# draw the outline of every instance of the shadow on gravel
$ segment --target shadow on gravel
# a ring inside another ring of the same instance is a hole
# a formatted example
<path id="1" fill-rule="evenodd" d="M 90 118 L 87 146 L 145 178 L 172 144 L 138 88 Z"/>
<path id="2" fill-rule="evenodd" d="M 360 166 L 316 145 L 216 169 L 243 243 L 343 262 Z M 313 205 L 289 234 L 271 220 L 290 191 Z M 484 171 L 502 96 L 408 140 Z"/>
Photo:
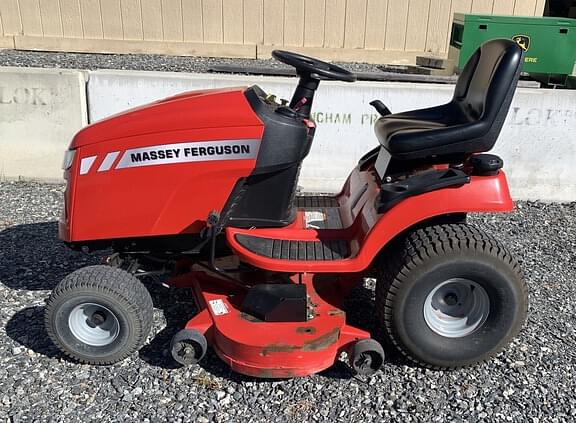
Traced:
<path id="1" fill-rule="evenodd" d="M 166 322 L 165 327 L 159 331 L 149 343 L 143 346 L 139 352 L 140 358 L 150 365 L 166 369 L 174 369 L 182 367 L 174 361 L 170 352 L 170 343 L 173 336 L 180 330 L 184 328 L 186 324 L 197 312 L 190 290 L 186 288 L 166 288 L 156 281 L 145 278 L 144 282 L 150 293 L 153 301 L 154 307 L 162 311 Z M 199 364 L 206 372 L 214 376 L 224 378 L 236 382 L 266 382 L 266 380 L 253 378 L 232 372 L 229 367 L 221 361 L 210 347 L 207 353 Z"/>
<path id="2" fill-rule="evenodd" d="M 70 250 L 65 244 L 58 240 L 56 221 L 31 224 L 25 224 L 10 227 L 0 232 L 0 282 L 9 288 L 21 290 L 51 290 L 65 276 L 78 268 L 99 263 L 100 257 Z M 140 357 L 150 365 L 168 369 L 180 367 L 172 358 L 170 352 L 170 341 L 176 332 L 183 328 L 187 322 L 196 312 L 191 293 L 186 289 L 166 288 L 156 282 L 144 281 L 151 294 L 155 308 L 162 310 L 166 321 L 166 326 L 156 334 L 152 340 L 139 351 Z M 13 340 L 37 353 L 50 357 L 61 356 L 45 332 L 43 323 L 44 307 L 37 306 L 24 309 L 14 314 L 6 326 L 6 332 Z M 374 334 L 379 334 L 374 315 L 373 291 L 365 287 L 359 287 L 353 291 L 345 306 L 349 324 L 369 331 Z M 216 355 L 210 348 L 207 354 L 200 364 L 209 374 L 238 382 L 262 380 L 240 375 L 231 371 Z M 348 379 L 354 376 L 346 364 L 338 361 L 334 366 L 320 374 L 333 379 Z M 403 358 L 394 355 L 385 347 L 388 362 L 399 364 L 408 364 Z"/>
<path id="3" fill-rule="evenodd" d="M 373 338 L 380 342 L 385 351 L 385 363 L 392 364 L 395 366 L 405 366 L 417 368 L 416 364 L 408 360 L 394 348 L 386 343 L 384 340 L 382 329 L 379 325 L 375 308 L 374 291 L 364 286 L 359 286 L 353 290 L 351 294 L 346 300 L 344 304 L 348 324 L 365 330 L 371 333 Z M 353 377 L 349 367 L 344 366 Z M 333 368 L 324 371 L 329 372 Z M 327 377 L 335 377 L 331 375 Z"/>
<path id="4" fill-rule="evenodd" d="M 18 225 L 7 228 L 0 232 L 0 282 L 9 288 L 23 290 L 51 290 L 64 276 L 81 267 L 97 263 L 99 258 L 70 250 L 65 244 L 58 239 L 57 221 L 39 223 Z"/>
<path id="5" fill-rule="evenodd" d="M 139 355 L 142 360 L 152 366 L 168 369 L 180 369 L 181 365 L 174 361 L 170 352 L 170 343 L 173 336 L 180 330 L 184 328 L 186 324 L 197 312 L 190 290 L 186 288 L 166 288 L 157 281 L 150 279 L 143 280 L 151 295 L 154 307 L 162 311 L 166 322 L 165 327 L 158 332 L 151 341 L 140 349 Z M 210 375 L 227 379 L 236 382 L 266 382 L 266 380 L 253 378 L 232 372 L 229 367 L 220 360 L 213 349 L 209 348 L 207 353 L 199 364 Z"/>
<path id="6" fill-rule="evenodd" d="M 39 354 L 52 358 L 59 357 L 64 357 L 50 340 L 45 330 L 44 323 L 44 306 L 35 306 L 23 309 L 14 314 L 8 322 L 5 328 L 7 335 L 19 344 Z"/>
<path id="7" fill-rule="evenodd" d="M 170 351 L 170 342 L 173 336 L 181 329 L 182 329 L 191 317 L 196 314 L 196 308 L 194 304 L 190 290 L 183 288 L 167 288 L 161 285 L 160 281 L 155 281 L 151 279 L 143 280 L 151 295 L 153 302 L 155 308 L 162 310 L 167 325 L 155 335 L 154 338 L 139 351 L 140 358 L 151 365 L 167 369 L 173 369 L 181 366 L 173 360 Z"/>

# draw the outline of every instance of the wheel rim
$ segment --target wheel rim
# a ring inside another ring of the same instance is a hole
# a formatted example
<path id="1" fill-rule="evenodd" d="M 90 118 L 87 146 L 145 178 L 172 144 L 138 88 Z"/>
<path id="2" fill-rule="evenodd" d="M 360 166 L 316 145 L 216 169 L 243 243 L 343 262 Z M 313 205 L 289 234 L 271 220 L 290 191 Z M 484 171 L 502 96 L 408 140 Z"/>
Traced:
<path id="1" fill-rule="evenodd" d="M 111 344 L 118 336 L 120 330 L 120 326 L 117 318 L 113 312 L 107 308 L 101 305 L 93 303 L 83 303 L 76 306 L 69 315 L 68 322 L 70 330 L 75 338 L 88 345 L 99 347 Z"/>
<path id="2" fill-rule="evenodd" d="M 179 359 L 178 361 L 183 364 L 193 364 L 199 361 L 199 358 L 202 354 L 202 347 L 198 343 L 191 340 L 183 340 L 174 345 L 174 353 Z"/>
<path id="3" fill-rule="evenodd" d="M 471 280 L 460 278 L 454 278 L 443 282 L 433 289 L 426 298 L 423 309 L 425 321 L 430 329 L 439 335 L 450 338 L 460 338 L 468 335 L 479 329 L 485 323 L 490 311 L 490 303 L 488 295 L 485 289 L 477 283 Z"/>
<path id="4" fill-rule="evenodd" d="M 378 370 L 382 366 L 383 362 L 382 358 L 377 352 L 373 351 L 365 351 L 358 356 L 354 361 L 353 367 L 358 373 L 366 375 L 371 374 Z"/>

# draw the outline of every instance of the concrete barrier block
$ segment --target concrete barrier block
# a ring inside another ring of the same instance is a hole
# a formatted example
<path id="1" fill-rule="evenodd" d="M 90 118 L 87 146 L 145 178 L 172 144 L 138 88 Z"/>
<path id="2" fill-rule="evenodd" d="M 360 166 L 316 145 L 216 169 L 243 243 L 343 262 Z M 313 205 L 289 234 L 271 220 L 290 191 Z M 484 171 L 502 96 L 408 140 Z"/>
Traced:
<path id="1" fill-rule="evenodd" d="M 314 143 L 301 171 L 300 184 L 307 191 L 337 191 L 342 185 L 349 172 L 364 153 L 378 145 L 372 128 L 378 115 L 368 103 L 376 98 L 382 100 L 394 113 L 441 104 L 450 100 L 455 87 L 448 85 L 414 83 L 360 82 L 352 84 L 323 81 L 314 101 L 313 115 L 318 127 Z M 493 152 L 503 157 L 514 199 L 561 201 L 576 201 L 576 167 L 571 163 L 576 154 L 576 95 L 570 91 L 519 88 L 500 138 Z M 296 84 L 296 79 L 275 77 L 117 71 L 91 71 L 88 88 L 90 116 L 93 121 L 170 95 L 189 90 L 258 84 L 266 91 L 289 100 Z"/>
<path id="2" fill-rule="evenodd" d="M 553 201 L 576 201 L 576 168 L 573 163 L 576 156 L 576 93 L 568 90 L 518 89 L 501 134 L 493 152 L 502 156 L 514 198 L 521 199 Z"/>
<path id="3" fill-rule="evenodd" d="M 2 67 L 0 71 L 0 179 L 22 179 L 61 180 L 62 176 L 61 166 L 63 155 L 73 135 L 87 123 L 87 112 L 85 90 L 85 74 L 78 71 Z"/>

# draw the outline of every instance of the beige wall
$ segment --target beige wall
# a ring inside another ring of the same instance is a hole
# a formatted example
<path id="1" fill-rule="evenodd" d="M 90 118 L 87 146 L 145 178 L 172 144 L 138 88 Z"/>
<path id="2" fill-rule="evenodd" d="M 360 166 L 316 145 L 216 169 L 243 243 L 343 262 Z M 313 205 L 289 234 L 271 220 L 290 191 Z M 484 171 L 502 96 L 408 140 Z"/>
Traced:
<path id="1" fill-rule="evenodd" d="M 273 48 L 284 47 L 331 59 L 377 62 L 413 62 L 416 55 L 425 52 L 446 55 L 452 13 L 485 13 L 542 16 L 545 0 L 0 0 L 0 46 L 24 49 L 91 52 L 144 52 L 183 55 L 196 55 L 242 57 L 267 57 Z"/>

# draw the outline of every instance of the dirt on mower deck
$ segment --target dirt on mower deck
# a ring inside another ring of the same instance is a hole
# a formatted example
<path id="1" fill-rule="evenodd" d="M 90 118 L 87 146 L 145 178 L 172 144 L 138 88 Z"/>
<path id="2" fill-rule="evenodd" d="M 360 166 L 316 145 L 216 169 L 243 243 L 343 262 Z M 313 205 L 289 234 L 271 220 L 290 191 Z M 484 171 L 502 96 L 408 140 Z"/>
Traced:
<path id="1" fill-rule="evenodd" d="M 49 341 L 43 329 L 43 307 L 50 290 L 63 276 L 80 267 L 99 262 L 100 257 L 70 251 L 56 239 L 63 186 L 28 183 L 0 183 L 0 421 L 166 421 L 218 422 L 323 421 L 335 422 L 364 421 L 574 421 L 576 412 L 576 203 L 562 205 L 520 202 L 514 214 L 474 216 L 469 220 L 495 235 L 521 259 L 530 290 L 530 309 L 526 327 L 506 351 L 487 363 L 462 370 L 448 372 L 425 370 L 394 358 L 386 363 L 380 372 L 369 378 L 352 376 L 343 364 L 311 377 L 278 381 L 262 381 L 233 374 L 211 351 L 198 368 L 175 368 L 167 349 L 172 334 L 195 310 L 185 290 L 167 289 L 148 281 L 156 308 L 155 321 L 150 340 L 139 353 L 116 365 L 101 367 L 75 364 L 65 359 Z M 347 306 L 351 323 L 370 330 L 376 329 L 372 300 L 374 287 L 369 284 L 357 290 Z"/>

